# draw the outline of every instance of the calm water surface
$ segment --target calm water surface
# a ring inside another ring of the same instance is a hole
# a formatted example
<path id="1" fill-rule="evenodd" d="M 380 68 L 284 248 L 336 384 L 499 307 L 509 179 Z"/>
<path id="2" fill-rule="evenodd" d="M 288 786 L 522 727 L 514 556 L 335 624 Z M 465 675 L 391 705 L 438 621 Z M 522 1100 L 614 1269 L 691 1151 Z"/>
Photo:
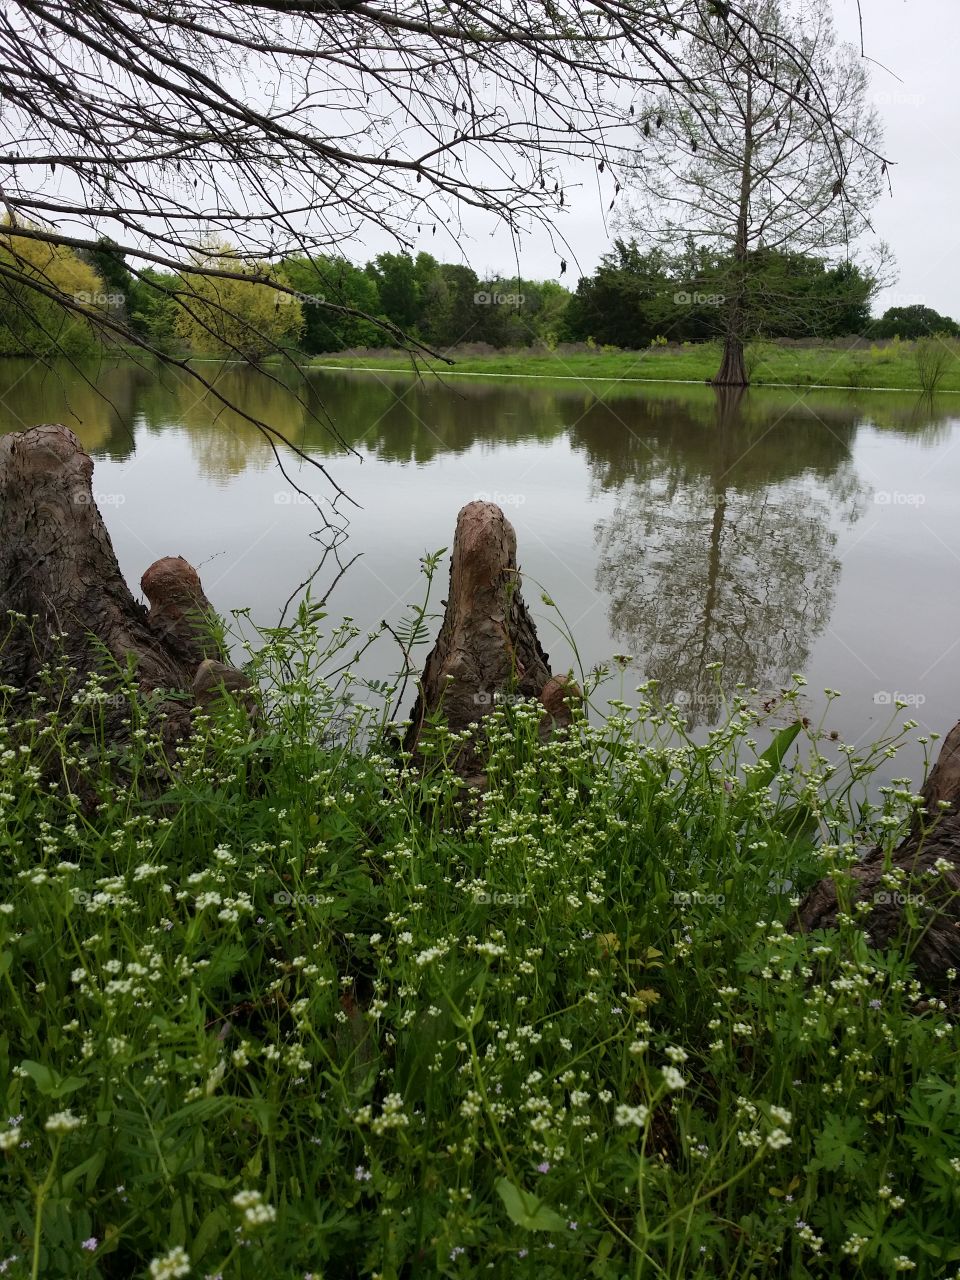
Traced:
<path id="1" fill-rule="evenodd" d="M 654 676 L 701 730 L 719 715 L 714 663 L 727 690 L 741 682 L 772 693 L 797 670 L 808 675 L 808 711 L 819 716 L 826 685 L 843 691 L 827 720 L 849 743 L 870 740 L 889 723 L 894 695 L 907 696 L 921 732 L 948 730 L 960 713 L 960 399 L 945 397 L 931 404 L 906 395 L 755 390 L 723 399 L 710 388 L 474 380 L 422 383 L 402 375 L 318 371 L 306 381 L 278 380 L 247 370 L 201 366 L 228 399 L 275 426 L 322 463 L 357 506 L 335 496 L 325 477 L 283 450 L 289 474 L 335 520 L 348 517 L 347 534 L 325 561 L 319 513 L 285 481 L 262 434 L 183 375 L 118 363 L 79 371 L 0 362 L 0 432 L 54 420 L 70 425 L 95 461 L 94 487 L 122 568 L 133 586 L 151 560 L 179 553 L 200 569 L 207 593 L 222 613 L 249 606 L 256 621 L 271 626 L 311 574 L 315 596 L 328 591 L 341 566 L 354 561 L 329 596 L 331 621 L 350 615 L 363 630 L 398 621 L 422 592 L 419 557 L 450 544 L 458 509 L 476 496 L 499 501 L 516 527 L 527 596 L 556 670 L 577 662 L 533 580 L 547 590 L 569 623 L 585 668 L 631 654 L 625 680 L 606 688 L 629 699 L 638 681 Z M 383 677 L 397 670 L 397 653 L 383 640 L 365 658 L 364 674 Z M 922 751 L 913 746 L 889 766 L 893 777 L 919 774 Z M 446 595 L 446 562 L 434 599 Z"/>

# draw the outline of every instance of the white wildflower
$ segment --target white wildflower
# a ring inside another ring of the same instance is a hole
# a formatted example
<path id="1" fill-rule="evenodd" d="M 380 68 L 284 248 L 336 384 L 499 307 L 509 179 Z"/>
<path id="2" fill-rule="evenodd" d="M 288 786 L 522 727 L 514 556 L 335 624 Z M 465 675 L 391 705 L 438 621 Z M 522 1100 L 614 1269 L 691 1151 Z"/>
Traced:
<path id="1" fill-rule="evenodd" d="M 154 1259 L 149 1265 L 149 1274 L 152 1280 L 174 1280 L 189 1275 L 190 1265 L 189 1257 L 183 1247 L 176 1246 L 163 1256 Z"/>
<path id="2" fill-rule="evenodd" d="M 676 1067 L 672 1065 L 665 1065 L 661 1067 L 661 1072 L 668 1089 L 673 1090 L 679 1090 L 685 1087 L 686 1083 L 685 1079 Z"/>
<path id="3" fill-rule="evenodd" d="M 614 1115 L 615 1124 L 619 1127 L 635 1126 L 639 1128 L 645 1126 L 649 1113 L 648 1107 L 641 1105 L 633 1106 L 621 1104 L 616 1107 Z"/>
<path id="4" fill-rule="evenodd" d="M 46 1131 L 58 1134 L 65 1134 L 79 1128 L 85 1122 L 82 1118 L 75 1116 L 69 1109 L 53 1114 L 47 1119 L 44 1126 Z"/>

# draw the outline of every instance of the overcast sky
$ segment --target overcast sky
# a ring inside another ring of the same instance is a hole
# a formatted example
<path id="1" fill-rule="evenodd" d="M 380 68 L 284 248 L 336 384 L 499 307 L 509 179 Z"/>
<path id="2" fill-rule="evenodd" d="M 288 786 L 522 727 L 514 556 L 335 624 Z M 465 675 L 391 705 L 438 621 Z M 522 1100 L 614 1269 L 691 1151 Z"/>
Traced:
<path id="1" fill-rule="evenodd" d="M 960 0 L 862 0 L 866 54 L 883 65 L 871 67 L 872 94 L 885 126 L 887 154 L 892 158 L 893 197 L 884 197 L 876 209 L 875 224 L 880 235 L 892 246 L 900 268 L 900 281 L 878 299 L 878 307 L 921 302 L 947 315 L 960 316 L 960 264 L 957 205 L 960 191 Z M 837 28 L 844 37 L 857 40 L 856 0 L 833 0 Z"/>
<path id="2" fill-rule="evenodd" d="M 960 254 L 958 250 L 960 183 L 960 0 L 862 0 L 865 53 L 870 60 L 871 95 L 885 127 L 885 152 L 891 163 L 892 195 L 884 195 L 873 213 L 876 232 L 893 250 L 899 269 L 899 280 L 874 300 L 875 315 L 890 306 L 923 303 L 960 321 Z M 519 269 L 526 278 L 559 279 L 562 258 L 569 263 L 563 282 L 574 288 L 580 274 L 591 274 L 612 240 L 608 208 L 614 176 L 609 168 L 601 181 L 595 165 L 564 163 L 566 212 L 556 217 L 553 237 L 545 227 L 532 231 L 521 240 Z M 465 260 L 482 276 L 489 272 L 510 275 L 516 268 L 513 245 L 503 224 L 497 230 L 484 215 L 461 205 L 462 232 L 455 218 L 434 237 L 428 217 L 413 247 L 448 261 Z M 367 224 L 360 232 L 344 236 L 340 248 L 347 258 L 361 262 L 398 245 L 386 231 Z M 860 47 L 857 0 L 831 0 L 839 36 Z M 127 238 L 122 229 L 107 229 L 121 241 Z M 71 181 L 70 171 L 62 171 L 58 181 Z"/>
<path id="3" fill-rule="evenodd" d="M 874 220 L 878 235 L 891 245 L 899 266 L 899 280 L 873 303 L 877 315 L 889 306 L 921 303 L 960 320 L 960 19 L 960 0 L 862 0 L 865 52 L 877 65 L 871 65 L 871 93 L 885 126 L 886 152 L 892 162 L 893 196 L 885 195 L 876 209 Z M 592 272 L 611 239 L 601 224 L 602 210 L 595 195 L 582 190 L 573 196 L 571 216 L 559 219 L 556 227 L 569 241 L 574 253 L 565 281 Z M 477 225 L 473 242 L 463 244 L 464 255 L 479 272 L 489 269 L 511 272 L 512 255 L 507 237 L 489 233 Z M 557 278 L 560 256 L 572 256 L 552 247 L 545 232 L 528 236 L 521 253 L 521 271 L 529 278 Z M 841 37 L 860 45 L 856 0 L 833 0 L 835 21 Z M 417 246 L 451 258 L 437 243 Z"/>

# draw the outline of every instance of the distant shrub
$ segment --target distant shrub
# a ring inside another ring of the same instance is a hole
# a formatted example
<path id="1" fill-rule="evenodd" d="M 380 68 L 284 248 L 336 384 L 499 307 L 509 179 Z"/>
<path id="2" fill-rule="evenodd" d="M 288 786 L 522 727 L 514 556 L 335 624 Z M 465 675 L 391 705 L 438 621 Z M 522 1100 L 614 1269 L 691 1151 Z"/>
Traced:
<path id="1" fill-rule="evenodd" d="M 914 360 L 921 388 L 926 394 L 933 394 L 941 383 L 951 361 L 956 359 L 958 354 L 956 342 L 944 335 L 937 335 L 917 339 L 914 350 Z"/>
<path id="2" fill-rule="evenodd" d="M 762 340 L 747 345 L 743 354 L 748 376 L 753 381 L 753 376 L 758 367 L 775 352 L 775 345 Z"/>

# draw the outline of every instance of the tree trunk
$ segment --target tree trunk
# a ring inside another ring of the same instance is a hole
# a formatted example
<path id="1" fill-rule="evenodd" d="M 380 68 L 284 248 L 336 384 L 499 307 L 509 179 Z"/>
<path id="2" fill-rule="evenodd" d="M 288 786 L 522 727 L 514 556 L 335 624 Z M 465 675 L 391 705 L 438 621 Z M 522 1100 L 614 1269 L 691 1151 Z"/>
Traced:
<path id="1" fill-rule="evenodd" d="M 121 737 L 129 709 L 124 695 L 110 696 L 129 666 L 139 691 L 194 692 L 206 699 L 219 676 L 235 686 L 246 679 L 226 665 L 208 623 L 215 616 L 194 569 L 179 556 L 160 559 L 146 571 L 141 582 L 151 606 L 149 611 L 134 599 L 123 578 L 92 492 L 93 464 L 72 432 L 62 425 L 45 424 L 0 439 L 0 682 L 17 690 L 11 696 L 15 713 L 32 714 L 66 704 L 94 671 L 104 678 L 108 695 L 100 705 L 107 736 Z M 172 741 L 188 728 L 190 711 L 180 700 L 165 707 Z"/>
<path id="2" fill-rule="evenodd" d="M 853 880 L 841 906 L 833 877 L 826 877 L 811 889 L 798 909 L 797 924 L 804 930 L 836 928 L 840 911 L 851 913 L 856 902 L 870 902 L 871 908 L 861 919 L 869 944 L 881 950 L 895 943 L 905 948 L 924 983 L 956 997 L 960 992 L 957 976 L 960 971 L 960 806 L 960 722 L 947 735 L 937 761 L 923 789 L 928 831 L 924 837 L 918 817 L 906 839 L 887 857 L 877 848 L 846 873 Z M 941 810 L 940 801 L 949 807 Z"/>
<path id="3" fill-rule="evenodd" d="M 719 387 L 746 387 L 749 383 L 744 356 L 744 345 L 742 339 L 733 333 L 728 333 L 725 339 L 723 359 L 719 370 L 712 380 L 712 385 Z"/>
<path id="4" fill-rule="evenodd" d="M 514 696 L 540 699 L 544 710 L 540 728 L 543 736 L 572 720 L 571 706 L 582 696 L 574 683 L 551 674 L 548 657 L 539 643 L 534 623 L 522 599 L 516 559 L 516 534 L 500 507 L 475 500 L 459 512 L 451 557 L 450 584 L 443 623 L 436 644 L 427 659 L 404 747 L 422 763 L 431 737 L 430 722 L 439 714 L 448 730 L 470 733 L 459 749 L 453 766 L 468 786 L 484 786 L 482 721 L 500 700 Z"/>
<path id="5" fill-rule="evenodd" d="M 740 169 L 740 186 L 733 251 L 733 295 L 727 311 L 724 353 L 720 369 L 712 380 L 714 386 L 745 387 L 749 382 L 744 357 L 743 337 L 747 266 L 749 248 L 750 202 L 754 186 L 753 163 L 754 150 L 753 81 L 748 69 L 743 121 L 744 127 L 744 141 Z"/>

